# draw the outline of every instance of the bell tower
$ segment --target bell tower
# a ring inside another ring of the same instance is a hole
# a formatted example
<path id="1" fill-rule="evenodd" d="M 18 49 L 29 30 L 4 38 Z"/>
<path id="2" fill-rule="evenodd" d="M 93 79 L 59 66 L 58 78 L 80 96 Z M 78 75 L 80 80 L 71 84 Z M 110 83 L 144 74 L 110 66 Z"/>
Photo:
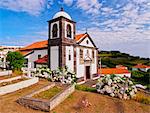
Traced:
<path id="1" fill-rule="evenodd" d="M 49 60 L 48 65 L 51 70 L 54 70 L 60 67 L 66 66 L 71 69 L 70 70 L 74 71 L 74 48 L 76 43 L 75 40 L 75 24 L 76 24 L 69 15 L 65 12 L 63 8 L 61 8 L 61 10 L 54 15 L 52 20 L 49 20 L 48 23 L 48 38 L 48 52 Z"/>

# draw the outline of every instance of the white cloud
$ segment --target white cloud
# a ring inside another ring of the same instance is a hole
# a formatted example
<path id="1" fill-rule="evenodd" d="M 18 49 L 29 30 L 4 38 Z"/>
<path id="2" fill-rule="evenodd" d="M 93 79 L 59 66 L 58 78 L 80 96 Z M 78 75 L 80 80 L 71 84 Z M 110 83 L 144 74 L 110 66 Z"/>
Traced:
<path id="1" fill-rule="evenodd" d="M 86 12 L 87 14 L 98 15 L 100 12 L 99 11 L 101 7 L 101 5 L 99 1 L 97 0 L 77 0 L 76 6 L 78 7 L 76 8 L 79 8 Z"/>
<path id="2" fill-rule="evenodd" d="M 63 0 L 66 5 L 71 6 L 73 4 L 73 0 Z"/>
<path id="3" fill-rule="evenodd" d="M 13 11 L 20 12 L 26 12 L 32 15 L 38 15 L 40 14 L 42 10 L 44 10 L 45 5 L 46 1 L 47 0 L 1 0 L 0 3 L 0 8 L 5 8 Z"/>
<path id="4" fill-rule="evenodd" d="M 146 31 L 140 32 L 133 30 L 130 29 L 130 28 L 123 31 L 119 31 L 115 32 L 113 31 L 109 31 L 105 32 L 100 30 L 100 29 L 96 27 L 92 27 L 88 29 L 88 32 L 91 36 L 94 41 L 101 51 L 102 50 L 119 50 L 123 52 L 129 53 L 135 55 L 139 55 L 143 57 L 150 57 L 150 53 L 148 51 L 150 47 L 149 42 L 150 44 L 150 31 L 148 32 Z M 84 29 L 80 31 L 84 31 Z"/>

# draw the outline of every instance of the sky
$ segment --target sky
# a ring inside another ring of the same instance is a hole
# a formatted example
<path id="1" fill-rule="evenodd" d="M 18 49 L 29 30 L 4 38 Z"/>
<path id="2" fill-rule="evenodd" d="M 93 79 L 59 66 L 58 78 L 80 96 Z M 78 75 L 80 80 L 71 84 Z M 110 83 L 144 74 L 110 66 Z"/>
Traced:
<path id="1" fill-rule="evenodd" d="M 150 0 L 0 0 L 0 45 L 9 45 L 24 46 L 32 43 L 32 42 L 44 40 L 48 39 L 48 25 L 47 21 L 52 19 L 55 13 L 57 13 L 63 5 L 64 10 L 72 17 L 73 21 L 77 22 L 76 27 L 77 34 L 82 33 L 88 32 L 96 44 L 99 50 L 117 50 L 128 53 L 132 55 L 144 57 L 150 57 Z"/>

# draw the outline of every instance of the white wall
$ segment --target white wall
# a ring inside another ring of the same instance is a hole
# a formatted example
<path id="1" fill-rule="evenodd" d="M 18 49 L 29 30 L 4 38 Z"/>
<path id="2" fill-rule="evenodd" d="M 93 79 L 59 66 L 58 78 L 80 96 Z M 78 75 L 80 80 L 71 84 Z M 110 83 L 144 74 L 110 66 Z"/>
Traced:
<path id="1" fill-rule="evenodd" d="M 80 51 L 79 47 L 76 47 L 76 74 L 77 78 L 83 77 L 85 72 L 85 69 L 84 64 L 80 64 Z"/>
<path id="2" fill-rule="evenodd" d="M 66 66 L 67 66 L 69 70 L 74 71 L 74 47 L 72 46 L 66 46 Z M 69 59 L 69 52 L 70 50 L 71 60 L 69 60 Z"/>
<path id="3" fill-rule="evenodd" d="M 94 63 L 92 63 L 91 70 L 92 75 L 93 74 L 97 74 L 97 67 L 98 69 L 97 64 L 97 50 L 94 50 Z M 92 52 L 91 51 L 91 53 L 92 53 Z M 92 56 L 91 55 L 91 57 L 92 57 Z"/>
<path id="4" fill-rule="evenodd" d="M 125 76 L 130 78 L 131 77 L 131 73 L 126 73 L 122 74 L 115 74 L 115 75 L 123 77 Z M 107 76 L 103 74 L 102 74 L 101 76 Z M 108 73 L 108 75 L 109 75 L 109 74 Z"/>
<path id="5" fill-rule="evenodd" d="M 12 70 L 8 70 L 6 71 L 2 71 L 0 72 L 0 76 L 4 76 L 7 75 L 5 76 L 12 74 Z"/>
<path id="6" fill-rule="evenodd" d="M 37 83 L 39 80 L 40 79 L 35 77 L 28 80 L 25 80 L 20 82 L 9 85 L 8 85 L 1 87 L 0 88 L 0 95 L 2 95 L 16 91 L 23 88 L 28 87 L 32 85 Z"/>
<path id="7" fill-rule="evenodd" d="M 35 51 L 24 58 L 27 58 L 28 60 L 28 67 L 34 68 L 34 60 L 35 62 L 38 58 L 38 55 L 42 55 L 40 56 L 43 57 L 48 54 L 47 51 L 49 50 L 45 49 L 42 49 L 44 50 L 33 50 Z M 32 66 L 29 66 L 30 65 Z"/>
<path id="8" fill-rule="evenodd" d="M 58 68 L 59 66 L 59 47 L 57 46 L 53 46 L 51 47 L 50 48 L 50 53 L 51 51 L 50 56 L 51 54 L 50 58 L 50 62 L 51 66 L 50 66 L 52 71 L 53 70 L 54 70 Z"/>
<path id="9" fill-rule="evenodd" d="M 93 62 L 90 64 L 83 64 L 85 63 L 81 64 L 80 63 L 80 48 L 78 47 L 76 47 L 76 59 L 77 63 L 76 61 L 77 70 L 76 75 L 77 73 L 77 78 L 84 77 L 85 75 L 85 66 L 88 66 L 86 65 L 90 66 L 91 69 L 89 70 L 91 71 L 90 74 L 93 75 L 91 74 L 96 74 L 97 72 L 97 61 L 96 56 L 97 58 L 96 51 L 95 49 L 94 52 L 94 62 Z M 92 60 L 92 49 L 88 48 L 84 48 L 83 51 L 83 56 L 84 60 L 87 56 L 86 57 L 87 53 L 87 49 L 89 52 L 89 56 Z"/>
<path id="10" fill-rule="evenodd" d="M 94 47 L 94 46 L 90 40 L 89 37 L 85 38 L 80 44 L 80 45 L 90 47 Z M 88 43 L 87 45 L 87 41 L 88 39 Z"/>

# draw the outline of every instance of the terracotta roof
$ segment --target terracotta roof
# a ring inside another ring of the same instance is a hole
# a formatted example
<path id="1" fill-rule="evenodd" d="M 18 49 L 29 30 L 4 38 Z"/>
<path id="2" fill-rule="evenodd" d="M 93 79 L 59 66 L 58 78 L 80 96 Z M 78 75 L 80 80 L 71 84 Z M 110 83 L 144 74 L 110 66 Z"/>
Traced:
<path id="1" fill-rule="evenodd" d="M 48 46 L 48 40 L 43 40 L 45 41 L 41 41 L 35 42 L 23 48 L 19 49 L 20 52 L 24 55 L 25 55 L 29 52 L 28 51 L 36 49 L 47 48 Z M 75 39 L 78 43 L 79 40 L 86 37 L 88 35 L 85 33 L 83 34 L 79 34 L 75 36 Z"/>
<path id="2" fill-rule="evenodd" d="M 20 51 L 27 50 L 31 50 L 40 48 L 44 48 L 48 46 L 48 42 L 49 41 L 46 40 L 42 41 L 36 42 L 25 47 L 20 49 Z"/>
<path id="3" fill-rule="evenodd" d="M 31 52 L 33 51 L 31 50 L 27 50 L 29 51 L 18 51 L 24 56 L 30 53 Z"/>
<path id="4" fill-rule="evenodd" d="M 88 35 L 86 34 L 79 34 L 75 36 L 75 40 L 78 41 L 83 38 L 86 38 L 84 37 Z"/>
<path id="5" fill-rule="evenodd" d="M 150 66 L 141 64 L 136 64 L 138 65 L 132 67 L 136 68 L 150 68 Z"/>
<path id="6" fill-rule="evenodd" d="M 102 68 L 101 70 L 101 74 L 125 74 L 130 73 L 127 69 L 113 68 Z M 98 73 L 100 74 L 100 69 L 98 69 Z"/>
<path id="7" fill-rule="evenodd" d="M 39 58 L 39 59 L 35 61 L 35 63 L 40 64 L 44 64 L 48 63 L 48 55 L 43 56 L 45 57 Z"/>

